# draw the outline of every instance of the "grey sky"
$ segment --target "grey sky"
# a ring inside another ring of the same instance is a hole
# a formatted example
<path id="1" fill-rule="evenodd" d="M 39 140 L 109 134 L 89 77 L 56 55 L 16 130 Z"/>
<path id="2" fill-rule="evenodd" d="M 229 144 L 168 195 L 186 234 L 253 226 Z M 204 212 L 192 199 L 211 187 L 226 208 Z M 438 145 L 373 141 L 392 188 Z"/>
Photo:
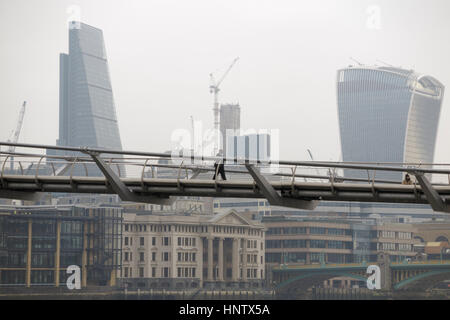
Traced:
<path id="1" fill-rule="evenodd" d="M 348 58 L 353 57 L 365 64 L 375 64 L 377 59 L 434 76 L 446 86 L 450 86 L 450 3 L 446 0 L 422 1 L 400 0 L 374 1 L 354 0 L 318 1 L 254 0 L 126 1 L 97 0 L 80 1 L 44 0 L 38 1 L 22 0 L 10 1 L 0 0 L 0 140 L 6 141 L 14 127 L 22 100 L 29 102 L 20 142 L 54 144 L 58 134 L 59 53 L 68 51 L 67 8 L 74 4 L 81 8 L 81 21 L 103 29 L 123 147 L 129 150 L 166 151 L 169 147 L 172 130 L 190 127 L 189 115 L 202 122 L 207 129 L 213 125 L 212 97 L 209 91 L 209 73 L 218 70 L 222 73 L 237 55 L 241 58 L 222 85 L 219 102 L 239 102 L 241 106 L 241 124 L 243 128 L 280 129 L 280 158 L 285 159 L 308 159 L 306 149 L 311 148 L 316 160 L 340 160 L 340 153 L 335 84 L 336 70 L 355 63 Z M 448 143 L 450 116 L 450 99 L 448 91 L 444 96 L 434 162 L 450 162 Z M 367 8 L 372 5 L 380 6 L 381 28 L 377 30 L 367 28 Z"/>

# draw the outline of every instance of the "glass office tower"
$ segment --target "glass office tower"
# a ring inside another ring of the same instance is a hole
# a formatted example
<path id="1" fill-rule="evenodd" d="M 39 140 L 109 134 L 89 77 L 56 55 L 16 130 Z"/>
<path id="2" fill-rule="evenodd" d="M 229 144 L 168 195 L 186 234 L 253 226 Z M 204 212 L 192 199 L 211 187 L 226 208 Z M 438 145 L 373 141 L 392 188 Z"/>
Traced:
<path id="1" fill-rule="evenodd" d="M 59 138 L 56 145 L 78 147 L 85 146 L 119 150 L 122 149 L 111 84 L 102 30 L 96 28 L 83 23 L 69 23 L 69 54 L 60 54 L 60 61 Z M 88 170 L 90 175 L 101 175 L 100 171 L 93 167 Z M 75 169 L 80 175 L 85 175 L 84 170 L 81 166 Z M 124 176 L 123 167 L 121 170 Z"/>
<path id="2" fill-rule="evenodd" d="M 444 90 L 444 86 L 436 79 L 430 76 L 418 74 L 414 71 L 391 67 L 371 67 L 359 66 L 338 70 L 337 76 L 337 97 L 341 144 L 343 161 L 433 163 L 438 123 Z M 402 180 L 402 172 L 376 172 L 376 179 Z M 367 178 L 367 172 L 349 170 L 345 170 L 343 174 L 347 177 Z"/>
<path id="3" fill-rule="evenodd" d="M 227 132 L 229 136 L 229 139 L 233 139 L 233 137 L 240 134 L 240 108 L 239 104 L 225 104 L 220 106 L 220 131 L 222 135 L 222 144 L 221 148 L 223 149 L 223 155 L 228 155 L 226 150 L 227 146 Z"/>
<path id="4" fill-rule="evenodd" d="M 66 270 L 69 265 L 78 265 L 81 270 L 81 286 L 115 285 L 116 276 L 121 267 L 122 235 L 122 227 L 123 213 L 121 207 L 69 205 L 59 206 L 0 206 L 0 286 L 60 286 L 65 287 L 68 274 Z"/>

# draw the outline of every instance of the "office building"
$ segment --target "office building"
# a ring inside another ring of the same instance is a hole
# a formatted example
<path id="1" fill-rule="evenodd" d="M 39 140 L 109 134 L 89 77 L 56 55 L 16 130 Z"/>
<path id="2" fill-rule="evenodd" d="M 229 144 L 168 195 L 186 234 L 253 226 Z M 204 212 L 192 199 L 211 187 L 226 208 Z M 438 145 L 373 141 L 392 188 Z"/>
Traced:
<path id="1" fill-rule="evenodd" d="M 448 220 L 446 221 L 432 221 L 420 223 L 414 225 L 415 229 L 414 233 L 414 237 L 422 243 L 433 242 L 445 242 L 449 243 L 450 235 L 450 224 Z"/>
<path id="2" fill-rule="evenodd" d="M 226 154 L 227 140 L 227 135 L 231 138 L 239 134 L 240 130 L 240 108 L 239 104 L 222 104 L 220 108 L 220 130 L 222 137 L 222 145 L 223 153 Z"/>
<path id="3" fill-rule="evenodd" d="M 417 73 L 412 70 L 390 67 L 374 67 L 358 66 L 337 70 L 337 97 L 342 157 L 342 161 L 370 162 L 433 163 L 439 117 L 445 87 L 434 77 Z M 402 181 L 402 172 L 377 172 L 375 178 Z M 367 178 L 366 171 L 344 170 L 345 177 Z"/>
<path id="4" fill-rule="evenodd" d="M 239 160 L 250 159 L 250 160 L 268 162 L 270 159 L 270 135 L 265 133 L 257 133 L 259 134 L 254 134 L 238 135 L 233 137 L 229 136 L 227 137 L 226 154 L 226 158 Z"/>
<path id="5" fill-rule="evenodd" d="M 292 263 L 306 264 L 337 263 L 356 263 L 376 261 L 377 253 L 382 252 L 389 254 L 391 261 L 402 261 L 415 256 L 412 244 L 420 242 L 414 238 L 413 234 L 415 230 L 412 224 L 389 223 L 383 224 L 371 219 L 337 219 L 333 220 L 328 218 L 318 219 L 278 216 L 263 217 L 262 222 L 267 229 L 266 236 L 266 263 L 274 265 Z"/>
<path id="6" fill-rule="evenodd" d="M 161 288 L 170 289 L 215 288 L 255 288 L 263 286 L 264 274 L 264 226 L 257 222 L 251 221 L 232 210 L 222 214 L 212 215 L 202 215 L 152 214 L 148 212 L 125 213 L 123 228 L 123 245 L 121 285 L 130 288 Z"/>
<path id="7" fill-rule="evenodd" d="M 122 209 L 118 207 L 110 207 L 71 205 L 55 206 L 0 206 L 0 286 L 29 287 L 39 286 L 58 287 L 65 287 L 68 274 L 66 268 L 71 265 L 79 266 L 81 273 L 81 288 L 92 286 L 115 286 L 118 272 L 121 266 L 121 239 Z"/>
<path id="8" fill-rule="evenodd" d="M 69 34 L 69 54 L 60 53 L 59 120 L 59 138 L 56 144 L 60 146 L 93 147 L 120 150 L 122 149 L 110 77 L 108 64 L 102 30 L 83 23 L 76 24 L 70 23 Z M 94 176 L 102 175 L 95 165 L 87 165 L 88 175 Z M 72 174 L 77 175 L 86 175 L 83 165 L 76 165 Z M 113 170 L 120 171 L 121 176 L 125 176 L 125 168 L 121 165 L 119 169 L 113 166 Z M 61 152 L 52 151 L 50 155 L 61 155 Z M 81 155 L 72 153 L 64 153 L 62 154 Z"/>

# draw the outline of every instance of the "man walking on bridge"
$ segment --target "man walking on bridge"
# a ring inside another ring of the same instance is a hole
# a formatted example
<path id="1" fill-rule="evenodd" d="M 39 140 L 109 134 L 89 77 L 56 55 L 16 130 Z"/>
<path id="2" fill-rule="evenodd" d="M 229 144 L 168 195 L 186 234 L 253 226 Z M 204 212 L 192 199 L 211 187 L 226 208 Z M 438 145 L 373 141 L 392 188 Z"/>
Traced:
<path id="1" fill-rule="evenodd" d="M 224 165 L 223 161 L 223 159 L 218 158 L 214 164 L 214 167 L 215 171 L 214 175 L 212 179 L 215 180 L 216 180 L 216 174 L 220 174 L 223 180 L 226 180 Z M 221 149 L 217 154 L 216 156 L 218 157 L 222 157 L 223 156 L 222 151 Z"/>
<path id="2" fill-rule="evenodd" d="M 412 184 L 412 181 L 408 173 L 405 175 L 405 177 L 402 183 L 403 184 L 409 185 Z"/>

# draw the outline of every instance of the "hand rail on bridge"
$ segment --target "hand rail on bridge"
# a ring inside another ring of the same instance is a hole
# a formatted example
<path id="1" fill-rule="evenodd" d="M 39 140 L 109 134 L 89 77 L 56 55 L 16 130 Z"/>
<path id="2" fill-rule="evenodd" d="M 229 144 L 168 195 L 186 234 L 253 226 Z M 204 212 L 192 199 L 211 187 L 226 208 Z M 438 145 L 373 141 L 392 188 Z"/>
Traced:
<path id="1" fill-rule="evenodd" d="M 216 192 L 222 187 L 223 183 L 218 184 L 217 180 L 218 166 L 214 169 L 207 167 L 193 167 L 183 166 L 186 159 L 208 161 L 216 160 L 236 162 L 246 167 L 247 171 L 234 171 L 240 174 L 250 174 L 258 188 L 270 201 L 273 205 L 293 206 L 299 208 L 304 208 L 305 204 L 313 202 L 306 196 L 299 196 L 299 191 L 296 187 L 295 183 L 296 173 L 297 167 L 309 167 L 328 168 L 330 173 L 328 177 L 332 195 L 337 196 L 338 191 L 336 187 L 342 188 L 336 183 L 337 179 L 344 181 L 350 179 L 343 177 L 336 178 L 336 169 L 343 169 L 366 170 L 368 175 L 367 181 L 371 186 L 372 198 L 378 197 L 375 175 L 377 171 L 407 172 L 415 176 L 427 201 L 435 211 L 450 212 L 450 208 L 445 199 L 436 190 L 434 185 L 425 177 L 425 173 L 444 174 L 450 177 L 450 170 L 444 169 L 423 168 L 421 163 L 416 166 L 406 166 L 402 162 L 401 166 L 359 163 L 315 161 L 291 161 L 279 160 L 260 161 L 262 160 L 189 155 L 132 151 L 128 151 L 82 147 L 55 146 L 1 142 L 1 145 L 40 149 L 67 151 L 87 154 L 91 159 L 77 155 L 68 157 L 43 155 L 32 155 L 39 158 L 35 172 L 36 185 L 40 185 L 39 179 L 41 163 L 44 158 L 73 159 L 70 174 L 70 180 L 73 185 L 74 166 L 79 162 L 84 166 L 86 177 L 88 176 L 87 162 L 93 162 L 101 169 L 108 181 L 113 178 L 110 174 L 106 175 L 104 169 L 99 161 L 101 154 L 124 156 L 139 156 L 148 158 L 141 169 L 144 173 L 149 157 L 179 159 L 182 163 L 178 166 L 177 185 L 181 191 L 180 173 L 183 168 L 186 173 L 186 178 L 189 179 L 188 170 L 194 170 L 216 171 L 216 177 L 214 184 Z M 274 165 L 291 166 L 292 174 L 277 172 L 273 175 L 291 176 L 290 193 L 282 189 L 276 191 L 263 175 L 254 166 L 258 164 L 263 165 Z M 119 180 L 114 182 L 117 186 L 121 177 L 121 165 L 135 165 L 142 166 L 142 163 L 130 162 L 124 159 L 110 157 L 108 167 L 116 165 Z M 2 167 L 1 180 L 3 187 L 6 188 L 5 173 L 5 165 L 8 159 L 14 155 L 6 152 L 0 152 L 0 154 L 7 154 Z M 414 193 L 417 201 L 421 201 L 422 197 L 419 193 L 414 180 Z M 153 167 L 164 164 L 152 164 L 152 178 L 153 176 Z M 373 170 L 373 177 L 370 176 L 370 170 Z M 141 185 L 144 178 L 141 173 Z M 57 173 L 52 165 L 54 175 Z M 123 196 L 127 193 L 120 192 Z M 297 199 L 291 199 L 294 195 Z M 19 162 L 22 172 L 23 168 Z M 317 178 L 322 179 L 318 174 Z"/>
<path id="2" fill-rule="evenodd" d="M 360 178 L 354 178 L 338 177 L 335 173 L 337 168 L 343 168 L 342 165 L 357 163 L 363 163 L 361 162 L 326 162 L 304 161 L 302 166 L 315 166 L 322 167 L 326 166 L 332 168 L 334 173 L 327 176 L 323 175 L 301 174 L 295 174 L 294 177 L 317 179 L 324 179 L 336 181 L 362 181 L 368 181 Z M 112 162 L 117 166 L 120 172 L 120 168 L 119 164 L 142 166 L 142 163 L 132 162 L 127 162 L 125 158 L 110 158 Z M 213 171 L 215 170 L 211 167 L 190 166 L 186 165 L 185 170 L 202 171 Z M 388 167 L 382 169 L 388 171 L 399 171 L 407 172 L 417 170 L 413 167 L 403 168 Z M 56 156 L 46 155 L 46 159 L 58 159 L 71 160 L 75 158 L 72 156 Z M 43 154 L 11 153 L 15 156 L 32 157 L 41 157 Z M 156 167 L 179 168 L 177 165 L 163 164 L 153 164 L 151 168 Z M 387 180 L 381 180 L 373 179 L 373 182 L 399 184 L 401 181 Z M 236 170 L 227 168 L 227 172 L 241 174 L 248 174 L 248 171 Z M 93 162 L 91 158 L 78 156 L 77 159 L 80 162 Z M 280 176 L 292 177 L 292 174 L 289 174 L 280 172 L 276 172 L 271 175 Z M 72 150 L 92 150 L 88 148 L 69 148 Z M 202 159 L 218 159 L 218 157 L 202 157 Z M 175 158 L 187 158 L 192 159 L 192 157 L 175 156 Z M 421 173 L 423 171 L 427 173 L 430 169 L 420 169 Z M 252 159 L 243 159 L 244 162 L 252 162 Z M 376 170 L 380 168 L 372 165 L 370 168 Z M 103 150 L 104 153 L 109 153 L 114 151 L 108 150 Z M 8 154 L 10 152 L 0 151 L 0 154 Z M 172 156 L 167 154 L 163 154 L 166 158 Z M 433 185 L 449 185 L 447 184 L 439 184 L 434 183 Z M 450 164 L 434 164 L 437 165 L 446 165 L 450 166 Z M 442 170 L 433 171 L 435 174 L 437 171 L 442 172 Z M 64 147 L 52 147 L 55 148 L 66 148 Z M 412 163 L 405 163 L 402 165 L 410 164 Z M 450 170 L 448 176 L 450 180 Z M 142 159 L 140 158 L 130 158 L 133 159 Z M 284 162 L 282 161 L 277 163 L 280 164 Z M 294 166 L 298 166 L 298 164 L 294 164 Z M 54 161 L 49 162 L 54 164 Z M 154 176 L 153 171 L 152 174 Z"/>
<path id="3" fill-rule="evenodd" d="M 386 171 L 405 172 L 411 171 L 425 173 L 450 174 L 450 170 L 434 169 L 421 168 L 419 167 L 410 168 L 392 166 L 370 165 L 363 162 L 343 162 L 321 161 L 300 161 L 278 160 L 272 160 L 266 161 L 255 159 L 246 159 L 221 157 L 190 155 L 187 156 L 162 153 L 135 151 L 128 151 L 109 149 L 105 149 L 86 147 L 78 147 L 58 146 L 18 143 L 0 142 L 0 145 L 21 147 L 28 148 L 57 150 L 79 152 L 85 153 L 89 152 L 124 155 L 150 156 L 164 158 L 171 158 L 188 159 L 206 161 L 214 161 L 218 160 L 241 163 L 243 164 L 247 163 L 271 165 L 272 164 L 307 166 L 330 168 L 362 169 L 360 170 L 374 169 Z M 403 166 L 408 163 L 402 163 Z M 419 166 L 423 164 L 419 162 Z M 445 165 L 450 165 L 450 164 L 442 164 Z M 400 163 L 392 163 L 396 164 Z M 430 165 L 434 164 L 426 164 Z"/>

